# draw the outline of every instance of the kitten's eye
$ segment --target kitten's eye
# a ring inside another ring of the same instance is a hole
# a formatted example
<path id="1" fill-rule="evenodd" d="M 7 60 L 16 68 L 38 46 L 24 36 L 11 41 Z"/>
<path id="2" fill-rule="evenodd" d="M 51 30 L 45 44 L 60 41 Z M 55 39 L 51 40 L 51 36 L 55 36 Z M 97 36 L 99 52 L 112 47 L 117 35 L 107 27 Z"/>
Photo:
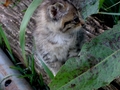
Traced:
<path id="1" fill-rule="evenodd" d="M 71 23 L 71 21 L 68 21 L 64 23 L 64 27 L 67 25 Z"/>
<path id="2" fill-rule="evenodd" d="M 78 17 L 75 17 L 74 20 L 75 23 L 79 23 L 80 21 Z"/>
<path id="3" fill-rule="evenodd" d="M 78 24 L 80 22 L 79 17 L 76 17 L 72 20 L 68 21 L 64 23 L 64 27 L 66 27 L 66 25 L 71 24 Z"/>

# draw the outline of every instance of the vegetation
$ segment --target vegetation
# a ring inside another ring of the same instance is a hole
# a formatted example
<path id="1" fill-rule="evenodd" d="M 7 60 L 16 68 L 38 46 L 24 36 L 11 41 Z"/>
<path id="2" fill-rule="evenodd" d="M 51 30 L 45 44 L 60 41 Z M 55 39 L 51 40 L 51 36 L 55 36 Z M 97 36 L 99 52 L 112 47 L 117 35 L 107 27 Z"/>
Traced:
<path id="1" fill-rule="evenodd" d="M 120 76 L 120 69 L 119 71 L 120 66 L 119 62 L 120 54 L 120 21 L 119 23 L 120 15 L 120 1 L 118 0 L 95 0 L 95 3 L 92 5 L 88 5 L 84 8 L 82 12 L 82 16 L 84 16 L 84 19 L 90 15 L 93 14 L 99 14 L 99 18 L 105 18 L 100 20 L 105 21 L 106 15 L 110 16 L 108 18 L 112 19 L 112 25 L 117 24 L 112 29 L 105 32 L 91 41 L 90 43 L 85 43 L 80 53 L 80 57 L 74 58 L 69 59 L 63 66 L 55 77 L 53 77 L 53 75 L 47 67 L 42 61 L 41 59 L 40 59 L 43 66 L 48 75 L 51 77 L 52 81 L 49 85 L 50 89 L 53 90 L 79 90 L 80 87 L 83 90 L 89 90 L 96 89 L 109 84 L 111 81 L 115 79 L 115 77 Z M 20 42 L 25 63 L 26 67 L 26 68 L 21 67 L 21 65 L 17 64 L 12 54 L 12 52 L 8 41 L 0 25 L 0 44 L 2 47 L 2 40 L 4 40 L 6 46 L 11 57 L 15 64 L 15 67 L 11 67 L 11 68 L 19 70 L 23 75 L 19 77 L 24 77 L 28 80 L 35 90 L 37 89 L 35 88 L 41 86 L 39 87 L 49 90 L 49 89 L 42 79 L 42 76 L 37 75 L 34 68 L 34 60 L 33 55 L 31 55 L 27 58 L 26 59 L 25 52 L 25 33 L 27 25 L 34 11 L 41 2 L 43 0 L 33 0 L 33 1 L 28 8 L 25 13 L 20 29 Z M 34 83 L 39 83 L 35 86 Z M 71 69 L 71 65 L 72 63 L 72 67 Z"/>
<path id="2" fill-rule="evenodd" d="M 9 68 L 14 69 L 20 71 L 22 75 L 19 76 L 19 78 L 26 78 L 26 79 L 34 89 L 35 90 L 37 90 L 39 88 L 47 90 L 49 90 L 49 88 L 43 81 L 43 80 L 42 76 L 37 74 L 34 67 L 34 60 L 33 55 L 30 55 L 28 58 L 28 66 L 26 68 L 21 64 L 15 60 L 14 55 L 13 56 L 12 51 L 8 40 L 1 26 L 0 27 L 0 46 L 1 48 L 2 46 L 4 50 L 9 56 L 14 64 L 16 66 L 12 66 Z M 7 79 L 6 77 L 4 80 Z M 4 48 L 6 48 L 8 49 L 4 49 Z M 3 46 L 5 45 L 6 47 Z M 3 42 L 4 40 L 4 44 Z M 2 82 L 1 80 L 0 82 Z"/>
<path id="3" fill-rule="evenodd" d="M 52 90 L 64 90 L 65 87 L 65 90 L 79 90 L 80 87 L 83 90 L 95 90 L 100 87 L 103 86 L 107 85 L 118 76 L 120 75 L 120 69 L 119 71 L 120 65 L 119 61 L 120 57 L 119 55 L 120 53 L 120 40 L 119 42 L 120 34 L 120 22 L 118 25 L 114 26 L 114 28 L 105 32 L 99 36 L 94 39 L 89 43 L 84 44 L 80 53 L 80 57 L 78 58 L 73 58 L 67 61 L 63 67 L 61 69 L 57 75 L 54 79 L 49 85 Z M 71 66 L 72 64 L 72 68 Z"/>
<path id="4" fill-rule="evenodd" d="M 100 13 L 105 14 L 99 17 L 101 17 L 100 19 L 102 20 L 105 20 L 106 17 L 109 23 L 110 21 L 111 20 L 111 23 L 113 23 L 111 25 L 113 24 L 114 25 L 114 24 L 117 24 L 120 19 L 120 1 L 119 0 L 106 0 L 103 2 L 103 5 L 100 7 Z M 109 20 L 109 19 L 111 19 Z M 107 16 L 106 16 L 107 15 Z M 103 18 L 103 19 L 102 18 Z"/>

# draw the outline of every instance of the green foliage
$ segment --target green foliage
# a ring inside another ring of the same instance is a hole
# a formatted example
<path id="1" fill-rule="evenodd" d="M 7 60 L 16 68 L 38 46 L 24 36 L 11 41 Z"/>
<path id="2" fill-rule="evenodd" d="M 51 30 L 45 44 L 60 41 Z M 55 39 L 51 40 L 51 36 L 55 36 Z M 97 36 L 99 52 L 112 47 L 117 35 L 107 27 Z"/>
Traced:
<path id="1" fill-rule="evenodd" d="M 99 9 L 102 7 L 105 0 L 99 0 Z"/>
<path id="2" fill-rule="evenodd" d="M 51 89 L 52 90 L 74 90 L 72 89 L 77 90 L 80 88 L 83 90 L 94 89 L 96 89 L 100 87 L 110 83 L 116 76 L 120 75 L 119 70 L 117 69 L 113 69 L 112 70 L 111 65 L 113 65 L 113 68 L 119 68 L 119 66 L 120 66 L 118 62 L 119 62 L 118 58 L 114 58 L 116 57 L 119 57 L 120 51 L 118 47 L 118 46 L 120 43 L 116 41 L 120 35 L 120 32 L 119 34 L 120 29 L 118 29 L 119 25 L 115 27 L 114 26 L 113 30 L 108 31 L 96 38 L 91 42 L 84 45 L 81 52 L 80 58 L 72 58 L 66 62 L 66 64 L 62 67 L 60 71 L 54 79 L 49 85 Z M 39 4 L 32 3 L 35 2 L 34 0 L 27 10 L 23 19 L 20 30 L 20 41 L 24 57 L 25 55 L 25 33 L 26 27 L 30 18 L 34 11 L 38 5 Z M 104 6 L 104 2 L 107 0 L 95 0 L 94 2 L 86 5 L 82 12 L 82 15 L 84 19 L 90 15 L 96 13 L 98 13 L 99 9 L 100 8 Z M 46 70 L 46 65 L 40 60 L 45 70 L 48 74 L 49 76 L 53 78 L 53 76 L 51 76 L 51 73 L 48 68 Z M 119 13 L 113 13 L 99 12 L 103 14 L 119 15 Z M 116 40 L 115 44 L 113 43 L 113 39 L 115 39 Z M 112 59 L 116 60 L 116 63 L 112 62 L 114 60 Z M 109 8 L 109 9 L 116 5 L 114 3 L 114 5 Z M 112 72 L 112 76 L 108 75 Z M 31 8 L 34 7 L 34 8 L 31 12 Z M 37 6 L 34 6 L 34 4 L 37 5 Z M 103 68 L 104 66 L 104 69 L 100 69 Z M 29 77 L 29 75 L 26 76 Z M 114 34 L 113 32 L 114 29 Z M 116 34 L 116 38 L 115 36 Z M 112 44 L 112 48 L 111 46 Z M 112 37 L 109 37 L 110 36 Z M 104 74 L 105 73 L 107 74 Z"/>
<path id="3" fill-rule="evenodd" d="M 80 57 L 73 58 L 69 59 L 61 69 L 56 76 L 49 85 L 51 89 L 52 90 L 79 90 L 80 87 L 83 90 L 89 90 L 96 89 L 102 86 L 104 86 L 108 84 L 116 77 L 120 75 L 120 69 L 119 71 L 120 66 L 119 62 L 120 54 L 120 28 L 120 23 L 111 30 L 107 31 L 101 35 L 94 39 L 89 43 L 86 43 L 83 47 L 80 54 Z M 22 22 L 20 28 L 20 45 L 22 49 L 22 54 L 24 58 L 27 68 L 23 69 L 17 63 L 15 67 L 10 67 L 19 71 L 24 74 L 19 77 L 23 78 L 27 78 L 30 83 L 34 88 L 35 84 L 37 83 L 37 86 L 45 87 L 46 86 L 43 81 L 42 76 L 38 76 L 34 68 L 34 60 L 33 56 L 28 57 L 28 61 L 25 54 L 25 33 L 27 25 L 33 13 L 42 0 L 33 0 L 33 1 L 25 12 L 25 14 Z M 82 15 L 84 19 L 90 15 L 96 13 L 98 13 L 99 9 L 100 7 L 102 12 L 99 12 L 100 14 L 104 14 L 113 15 L 112 18 L 113 16 L 114 23 L 117 23 L 120 17 L 115 15 L 120 15 L 120 4 L 119 6 L 120 1 L 118 0 L 94 0 L 94 2 L 86 5 L 84 9 L 82 11 Z M 9 43 L 0 25 L 0 44 L 2 44 L 2 38 L 3 38 L 7 48 L 8 48 L 10 56 L 14 59 Z M 40 59 L 41 62 L 45 70 L 50 77 L 53 78 L 53 74 L 51 72 L 42 60 Z M 48 90 L 47 86 L 45 90 Z"/>
<path id="4" fill-rule="evenodd" d="M 20 41 L 20 45 L 22 49 L 23 59 L 24 57 L 24 62 L 26 65 L 27 67 L 28 65 L 28 63 L 26 62 L 28 62 L 25 55 L 25 34 L 26 28 L 31 17 L 35 10 L 41 2 L 43 0 L 33 0 L 33 2 L 29 5 L 28 9 L 27 9 L 22 21 L 20 28 L 20 39 L 19 37 Z"/>
<path id="5" fill-rule="evenodd" d="M 112 18 L 114 22 L 114 24 L 117 24 L 120 19 L 120 1 L 118 0 L 104 0 L 103 4 L 100 6 L 100 13 L 99 14 L 113 15 L 112 16 Z"/>
<path id="6" fill-rule="evenodd" d="M 43 89 L 47 88 L 45 89 L 47 90 L 48 87 L 47 86 L 44 82 L 42 77 L 41 74 L 39 75 L 36 73 L 34 65 L 36 65 L 34 63 L 34 60 L 33 55 L 29 56 L 28 60 L 29 58 L 29 66 L 27 68 L 23 68 L 18 64 L 15 65 L 17 66 L 13 66 L 10 68 L 15 69 L 21 72 L 23 74 L 18 77 L 21 78 L 26 78 L 27 80 L 27 82 L 28 80 L 30 84 L 34 89 L 41 88 L 45 88 Z"/>
<path id="7" fill-rule="evenodd" d="M 47 86 L 43 81 L 42 76 L 37 74 L 34 67 L 34 60 L 33 55 L 29 56 L 28 61 L 29 61 L 28 65 L 29 64 L 27 68 L 24 68 L 21 63 L 17 63 L 17 62 L 14 57 L 12 53 L 12 51 L 8 40 L 2 28 L 2 26 L 0 26 L 0 40 L 1 46 L 4 45 L 3 42 L 4 42 L 6 47 L 7 47 L 9 56 L 10 56 L 15 66 L 12 66 L 9 68 L 14 69 L 19 71 L 23 74 L 22 75 L 18 77 L 21 78 L 26 78 L 34 89 L 41 88 L 48 90 L 49 90 Z M 0 83 L 6 79 L 8 78 L 4 78 Z"/>
<path id="8" fill-rule="evenodd" d="M 14 7 L 18 5 L 21 0 L 16 0 L 15 3 L 14 2 L 12 7 Z"/>
<path id="9" fill-rule="evenodd" d="M 28 62 L 26 58 L 25 51 L 25 33 L 27 25 L 31 17 L 35 10 L 42 1 L 43 0 L 33 0 L 33 2 L 31 3 L 26 11 L 23 19 L 20 27 L 20 45 L 22 49 L 22 55 L 23 55 L 26 66 L 28 66 L 28 63 L 26 62 Z M 53 75 L 49 69 L 41 59 L 39 58 L 42 64 L 42 65 L 47 73 L 51 79 L 54 77 Z"/>
<path id="10" fill-rule="evenodd" d="M 2 43 L 2 38 L 6 46 L 10 53 L 12 53 L 12 51 L 8 40 L 3 30 L 1 24 L 0 27 L 0 37 L 1 35 L 0 40 L 1 45 Z"/>
<path id="11" fill-rule="evenodd" d="M 51 71 L 46 65 L 40 57 L 39 59 L 46 73 L 49 75 L 50 79 L 53 79 L 54 77 L 53 73 Z"/>
<path id="12" fill-rule="evenodd" d="M 47 90 L 48 90 L 48 86 L 45 84 L 41 75 L 42 74 L 38 75 L 36 72 L 34 66 L 34 59 L 32 54 L 30 57 L 29 55 L 29 62 L 30 60 L 29 65 L 27 68 L 23 68 L 21 64 L 17 63 L 16 62 L 15 66 L 12 66 L 9 68 L 17 70 L 20 72 L 21 72 L 22 75 L 18 76 L 18 78 L 25 78 L 35 90 L 39 88 L 41 88 Z"/>
<path id="13" fill-rule="evenodd" d="M 101 15 L 100 16 L 101 20 L 106 21 L 103 19 L 108 18 L 107 20 L 110 20 L 111 18 L 111 22 L 113 19 L 113 24 L 117 24 L 120 19 L 120 1 L 118 0 L 95 0 L 90 3 L 86 4 L 86 5 L 82 10 L 81 12 L 84 19 L 85 19 L 89 16 L 93 14 L 103 14 Z M 112 16 L 109 16 L 110 15 Z"/>
<path id="14" fill-rule="evenodd" d="M 85 19 L 89 16 L 93 14 L 98 13 L 99 9 L 99 2 L 100 4 L 99 0 L 94 0 L 90 3 L 86 4 L 86 6 L 82 9 L 81 13 L 83 18 Z"/>
<path id="15" fill-rule="evenodd" d="M 4 31 L 3 30 L 1 24 L 0 27 L 0 47 L 4 46 L 5 43 L 5 45 L 8 50 L 7 51 L 11 58 L 14 63 L 16 63 L 16 62 L 13 56 L 12 49 L 11 49 L 9 41 Z M 3 44 L 3 42 L 4 42 L 4 43 Z"/>
<path id="16" fill-rule="evenodd" d="M 83 47 L 81 51 L 80 56 L 79 58 L 72 58 L 66 62 L 64 66 L 61 69 L 53 80 L 49 85 L 51 90 L 79 90 L 79 88 L 83 90 L 93 90 L 99 88 L 99 87 L 107 85 L 116 77 L 120 75 L 120 69 L 119 71 L 120 65 L 119 61 L 120 55 L 119 57 L 120 53 L 120 22 L 118 25 L 114 26 L 114 28 L 105 32 L 91 41 L 90 43 L 86 43 Z"/>

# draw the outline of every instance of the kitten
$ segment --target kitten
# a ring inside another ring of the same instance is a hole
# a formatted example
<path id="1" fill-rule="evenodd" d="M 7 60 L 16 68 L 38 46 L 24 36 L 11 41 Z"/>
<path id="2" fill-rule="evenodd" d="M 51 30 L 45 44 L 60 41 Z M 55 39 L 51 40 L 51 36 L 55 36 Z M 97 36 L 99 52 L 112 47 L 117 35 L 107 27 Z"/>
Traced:
<path id="1" fill-rule="evenodd" d="M 80 29 L 81 27 L 84 23 L 80 17 L 78 16 L 80 16 L 77 11 L 75 7 L 71 4 L 65 0 L 43 0 L 42 4 L 41 5 L 38 9 L 36 21 L 37 22 L 37 26 L 36 29 L 33 34 L 35 40 L 36 50 L 36 54 L 41 57 L 44 62 L 50 69 L 53 73 L 55 75 L 68 58 L 75 56 L 77 56 L 82 44 L 84 40 L 84 32 L 81 30 Z"/>

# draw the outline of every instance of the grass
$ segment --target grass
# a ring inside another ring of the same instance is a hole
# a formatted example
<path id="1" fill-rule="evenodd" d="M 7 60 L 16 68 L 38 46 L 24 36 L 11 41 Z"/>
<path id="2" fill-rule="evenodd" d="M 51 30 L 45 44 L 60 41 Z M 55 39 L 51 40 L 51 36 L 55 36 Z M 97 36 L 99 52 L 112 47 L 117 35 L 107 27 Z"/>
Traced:
<path id="1" fill-rule="evenodd" d="M 12 55 L 12 51 L 8 40 L 0 24 L 0 33 L 1 39 L 0 37 L 0 42 L 2 45 L 2 37 L 4 41 L 7 48 Z"/>
<path id="2" fill-rule="evenodd" d="M 26 28 L 30 19 L 34 12 L 37 7 L 42 0 L 34 0 L 29 6 L 25 13 L 24 17 L 23 18 L 20 28 L 20 36 L 19 41 L 20 39 L 20 44 L 22 51 L 22 53 L 24 60 L 25 65 L 28 66 L 28 63 L 26 62 L 28 62 L 26 58 L 25 51 L 25 34 Z"/>
<path id="3" fill-rule="evenodd" d="M 15 59 L 13 54 L 12 53 L 11 47 L 10 46 L 9 41 L 6 36 L 6 35 L 3 30 L 1 24 L 0 27 L 0 47 L 3 47 L 5 45 L 7 49 L 7 51 L 9 55 L 9 57 L 11 57 L 12 62 L 13 60 L 14 66 L 9 67 L 12 69 L 18 70 L 22 75 L 18 77 L 21 78 L 26 78 L 26 79 L 30 84 L 33 88 L 35 90 L 39 89 L 37 88 L 42 88 L 46 90 L 49 90 L 49 87 L 45 84 L 41 75 L 42 74 L 38 75 L 36 72 L 34 66 L 34 60 L 33 55 L 30 55 L 28 58 L 28 62 L 29 60 L 28 65 L 29 63 L 28 67 L 24 68 L 22 64 L 17 62 Z M 8 78 L 4 78 L 2 81 L 6 79 Z M 31 60 L 31 64 L 30 62 Z"/>
<path id="4" fill-rule="evenodd" d="M 41 2 L 43 0 L 33 0 L 33 1 L 30 5 L 26 11 L 25 9 L 25 14 L 20 27 L 20 35 L 19 33 L 20 37 L 19 39 L 20 41 L 20 45 L 22 50 L 22 54 L 24 59 L 24 62 L 26 66 L 26 69 L 25 66 L 24 68 L 22 64 L 17 62 L 14 57 L 12 53 L 12 51 L 8 40 L 2 28 L 2 24 L 0 27 L 0 45 L 3 46 L 3 42 L 4 42 L 7 49 L 7 51 L 13 62 L 15 66 L 9 67 L 12 69 L 14 69 L 19 71 L 23 74 L 22 75 L 18 77 L 21 78 L 26 78 L 27 82 L 28 80 L 30 84 L 34 89 L 35 90 L 37 90 L 37 88 L 41 88 L 42 90 L 42 88 L 46 90 L 49 90 L 49 88 L 43 81 L 43 77 L 42 79 L 41 73 L 39 76 L 36 72 L 34 66 L 34 58 L 33 54 L 32 54 L 27 57 L 26 58 L 25 47 L 25 33 L 27 25 L 32 15 L 37 7 Z M 44 61 L 43 63 L 41 59 L 40 59 L 42 64 L 45 69 L 45 70 L 52 80 L 52 78 L 54 78 L 53 74 L 51 72 L 48 67 L 44 64 Z"/>
<path id="5" fill-rule="evenodd" d="M 24 61 L 27 67 L 28 65 L 27 61 L 28 63 L 25 53 L 25 36 L 26 28 L 31 17 L 36 9 L 40 4 L 42 1 L 43 0 L 33 0 L 33 1 L 29 6 L 26 11 L 21 24 L 20 29 L 20 36 L 19 41 L 20 39 L 20 45 L 22 50 L 22 54 L 24 59 Z M 51 79 L 55 78 L 54 77 L 53 73 L 50 71 L 50 70 L 42 60 L 39 56 L 39 59 L 41 63 L 47 74 L 48 74 Z"/>
<path id="6" fill-rule="evenodd" d="M 0 27 L 0 46 L 3 46 L 3 40 L 5 44 L 9 54 L 11 58 L 15 65 L 10 68 L 15 69 L 21 72 L 22 74 L 22 75 L 18 77 L 21 78 L 26 78 L 34 89 L 37 90 L 38 86 L 40 88 L 45 88 L 45 90 L 49 90 L 49 89 L 45 83 L 44 84 L 43 79 L 41 75 L 42 74 L 38 75 L 36 72 L 34 66 L 34 58 L 33 54 L 32 54 L 27 57 L 26 58 L 25 47 L 25 36 L 26 28 L 30 19 L 33 14 L 35 10 L 41 2 L 43 0 L 33 0 L 33 1 L 29 6 L 27 10 L 25 10 L 25 14 L 22 21 L 20 28 L 20 35 L 19 33 L 20 37 L 19 39 L 20 41 L 20 45 L 22 50 L 22 54 L 24 59 L 24 62 L 26 66 L 26 68 L 24 67 L 19 63 L 18 64 L 14 57 L 12 53 L 12 51 L 8 40 L 3 30 L 1 24 Z M 114 22 L 114 24 L 118 22 L 119 21 L 120 9 L 120 1 L 118 0 L 104 0 L 103 4 L 100 5 L 100 10 L 99 14 L 113 15 L 112 16 L 112 18 Z M 41 59 L 39 56 L 39 60 L 40 59 L 42 65 L 46 72 L 52 80 L 54 77 L 52 73 L 49 69 Z"/>
<path id="7" fill-rule="evenodd" d="M 109 18 L 107 20 L 111 19 L 111 22 L 113 22 L 113 25 L 118 23 L 118 22 L 120 19 L 120 1 L 118 0 L 103 0 L 103 4 L 100 6 L 100 10 L 99 14 L 103 14 L 101 18 L 101 19 L 104 18 L 102 19 Z"/>

